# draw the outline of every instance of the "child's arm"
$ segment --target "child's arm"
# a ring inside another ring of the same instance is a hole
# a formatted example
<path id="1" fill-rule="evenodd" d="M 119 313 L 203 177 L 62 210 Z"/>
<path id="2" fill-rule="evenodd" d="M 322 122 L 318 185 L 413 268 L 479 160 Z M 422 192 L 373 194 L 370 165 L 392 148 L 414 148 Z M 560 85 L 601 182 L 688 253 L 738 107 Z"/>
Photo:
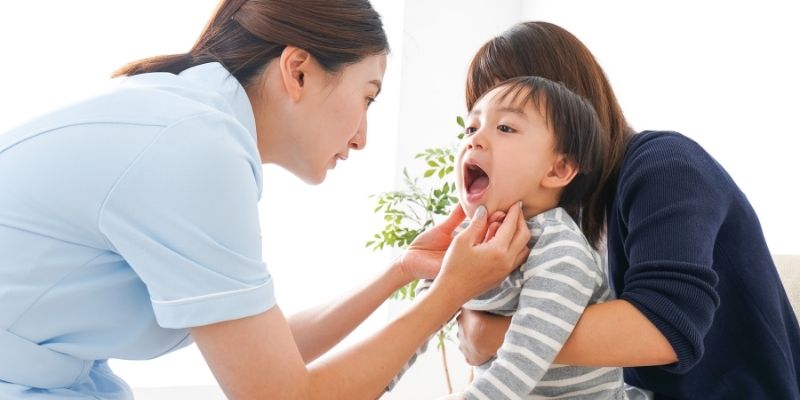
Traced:
<path id="1" fill-rule="evenodd" d="M 514 399 L 526 397 L 541 380 L 572 331 L 581 314 L 602 282 L 602 273 L 583 238 L 576 232 L 556 226 L 546 228 L 523 267 L 524 282 L 517 309 L 511 320 L 511 324 L 497 357 L 487 371 L 475 380 L 465 393 L 467 399 Z"/>

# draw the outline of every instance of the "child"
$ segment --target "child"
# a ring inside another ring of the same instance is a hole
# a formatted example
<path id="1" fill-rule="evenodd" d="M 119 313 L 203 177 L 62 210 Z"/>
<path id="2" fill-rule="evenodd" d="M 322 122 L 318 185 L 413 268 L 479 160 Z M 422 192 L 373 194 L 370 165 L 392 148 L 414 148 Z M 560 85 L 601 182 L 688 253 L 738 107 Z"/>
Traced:
<path id="1" fill-rule="evenodd" d="M 596 368 L 555 365 L 553 361 L 572 331 L 586 306 L 607 300 L 610 293 L 600 255 L 595 250 L 601 238 L 586 239 L 575 221 L 580 221 L 581 210 L 588 201 L 585 197 L 596 184 L 605 148 L 596 114 L 589 103 L 560 84 L 538 77 L 519 77 L 501 83 L 482 97 L 468 113 L 465 138 L 458 151 L 457 185 L 461 204 L 467 214 L 506 209 L 519 200 L 531 232 L 531 251 L 527 261 L 497 287 L 469 302 L 463 307 L 512 317 L 511 324 L 496 358 L 478 367 L 478 377 L 464 392 L 446 397 L 461 399 L 519 399 L 535 397 L 624 399 L 622 368 Z"/>

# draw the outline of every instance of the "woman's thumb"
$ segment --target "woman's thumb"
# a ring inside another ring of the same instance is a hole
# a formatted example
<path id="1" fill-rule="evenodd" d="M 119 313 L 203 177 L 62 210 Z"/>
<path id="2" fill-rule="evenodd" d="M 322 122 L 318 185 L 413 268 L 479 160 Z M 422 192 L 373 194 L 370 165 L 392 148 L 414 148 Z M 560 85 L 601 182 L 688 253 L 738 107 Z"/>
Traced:
<path id="1" fill-rule="evenodd" d="M 455 229 L 464 219 L 466 215 L 462 208 L 460 204 L 456 204 L 456 207 L 452 210 L 450 214 L 445 221 L 443 221 L 440 225 L 448 234 L 452 234 Z"/>
<path id="2" fill-rule="evenodd" d="M 474 245 L 480 244 L 483 240 L 486 233 L 487 223 L 487 211 L 485 206 L 480 205 L 476 210 L 469 224 L 465 230 L 465 235 L 467 235 L 470 242 Z"/>

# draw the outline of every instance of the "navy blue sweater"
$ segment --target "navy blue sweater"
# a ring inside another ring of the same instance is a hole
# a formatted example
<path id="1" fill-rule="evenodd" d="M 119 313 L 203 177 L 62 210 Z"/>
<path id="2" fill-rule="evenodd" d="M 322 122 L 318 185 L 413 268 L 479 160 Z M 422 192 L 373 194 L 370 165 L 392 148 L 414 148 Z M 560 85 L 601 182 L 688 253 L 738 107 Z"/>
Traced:
<path id="1" fill-rule="evenodd" d="M 721 166 L 695 142 L 675 132 L 643 132 L 632 137 L 620 172 L 615 196 L 609 205 L 608 248 L 610 281 L 617 297 L 630 302 L 658 328 L 673 346 L 679 361 L 674 364 L 657 367 L 625 368 L 625 379 L 628 383 L 655 391 L 658 399 L 800 399 L 800 329 L 766 244 L 758 218 L 745 196 Z"/>

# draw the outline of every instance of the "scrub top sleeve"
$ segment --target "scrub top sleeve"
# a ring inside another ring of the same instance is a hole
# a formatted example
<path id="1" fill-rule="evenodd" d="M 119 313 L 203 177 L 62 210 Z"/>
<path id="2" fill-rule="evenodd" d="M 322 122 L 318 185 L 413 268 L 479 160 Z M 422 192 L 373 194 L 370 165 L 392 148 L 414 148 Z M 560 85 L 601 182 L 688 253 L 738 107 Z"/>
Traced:
<path id="1" fill-rule="evenodd" d="M 261 166 L 253 137 L 246 129 L 223 113 L 209 113 L 188 118 L 162 129 L 116 182 L 100 211 L 99 224 L 113 250 L 126 260 L 147 287 L 158 324 L 166 328 L 186 328 L 255 315 L 271 308 L 275 303 L 272 279 L 261 259 L 261 240 L 257 204 L 260 196 Z"/>

